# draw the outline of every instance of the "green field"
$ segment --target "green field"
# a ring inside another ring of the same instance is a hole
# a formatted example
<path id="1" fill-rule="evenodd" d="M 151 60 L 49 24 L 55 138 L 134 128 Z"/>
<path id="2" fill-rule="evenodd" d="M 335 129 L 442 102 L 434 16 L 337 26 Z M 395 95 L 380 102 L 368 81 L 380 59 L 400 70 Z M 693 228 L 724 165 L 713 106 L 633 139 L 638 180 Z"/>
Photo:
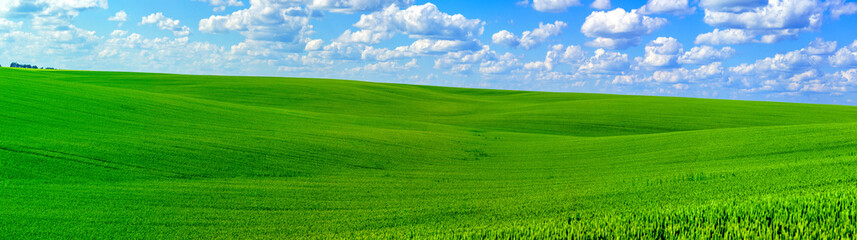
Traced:
<path id="1" fill-rule="evenodd" d="M 522 239 L 689 239 L 712 238 L 791 239 L 856 238 L 857 218 L 857 107 L 844 106 L 615 95 L 484 90 L 317 79 L 207 76 L 101 72 L 0 69 L 0 239 Z"/>

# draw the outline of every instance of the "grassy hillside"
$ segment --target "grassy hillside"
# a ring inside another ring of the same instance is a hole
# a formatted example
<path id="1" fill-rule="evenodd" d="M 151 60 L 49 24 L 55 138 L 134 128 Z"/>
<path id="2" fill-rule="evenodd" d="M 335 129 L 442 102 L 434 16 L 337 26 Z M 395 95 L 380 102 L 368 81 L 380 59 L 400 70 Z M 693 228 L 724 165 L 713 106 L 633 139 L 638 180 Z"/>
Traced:
<path id="1" fill-rule="evenodd" d="M 317 79 L 201 76 L 129 73 L 29 70 L 0 68 L 0 229 L 0 238 L 165 239 L 363 239 L 406 238 L 469 239 L 616 238 L 770 238 L 778 234 L 806 238 L 852 236 L 857 232 L 857 107 L 594 94 L 528 92 L 449 88 Z"/>

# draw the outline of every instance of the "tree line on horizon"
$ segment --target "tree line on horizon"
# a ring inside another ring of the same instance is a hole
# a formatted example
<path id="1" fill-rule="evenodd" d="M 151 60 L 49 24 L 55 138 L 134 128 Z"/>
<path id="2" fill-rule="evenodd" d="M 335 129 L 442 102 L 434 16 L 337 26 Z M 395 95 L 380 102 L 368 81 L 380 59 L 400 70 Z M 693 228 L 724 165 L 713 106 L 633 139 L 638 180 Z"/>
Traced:
<path id="1" fill-rule="evenodd" d="M 12 62 L 9 67 L 14 68 L 19 68 L 38 69 L 55 69 L 51 67 L 44 67 L 40 68 L 36 65 L 24 64 L 20 64 L 16 62 Z M 0 65 L 1 68 L 3 66 L 1 65 Z"/>

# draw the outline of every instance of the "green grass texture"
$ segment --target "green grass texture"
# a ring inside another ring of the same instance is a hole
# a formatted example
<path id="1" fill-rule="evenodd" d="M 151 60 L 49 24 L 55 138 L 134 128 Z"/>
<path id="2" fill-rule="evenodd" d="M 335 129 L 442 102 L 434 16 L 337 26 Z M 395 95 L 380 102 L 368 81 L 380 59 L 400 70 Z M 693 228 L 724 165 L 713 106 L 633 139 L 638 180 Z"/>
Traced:
<path id="1" fill-rule="evenodd" d="M 38 70 L 0 68 L 0 239 L 855 239 L 857 222 L 857 107 L 845 106 L 621 95 L 484 90 L 320 79 L 178 75 L 138 73 Z"/>

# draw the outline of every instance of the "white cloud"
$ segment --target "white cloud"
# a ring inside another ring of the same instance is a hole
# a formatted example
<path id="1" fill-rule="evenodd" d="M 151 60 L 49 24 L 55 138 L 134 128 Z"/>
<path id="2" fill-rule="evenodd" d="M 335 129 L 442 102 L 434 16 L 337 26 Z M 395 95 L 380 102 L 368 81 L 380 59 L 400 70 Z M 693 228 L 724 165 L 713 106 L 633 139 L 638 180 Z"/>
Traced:
<path id="1" fill-rule="evenodd" d="M 678 59 L 678 63 L 683 64 L 706 64 L 717 61 L 722 61 L 727 59 L 734 55 L 735 51 L 732 47 L 724 47 L 719 50 L 710 46 L 704 45 L 702 46 L 694 46 L 691 50 L 686 52 Z"/>
<path id="2" fill-rule="evenodd" d="M 214 6 L 213 11 L 218 12 L 223 11 L 225 10 L 227 6 L 234 7 L 244 6 L 243 2 L 242 2 L 238 0 L 193 0 L 196 1 L 205 2 L 210 4 Z"/>
<path id="3" fill-rule="evenodd" d="M 744 30 L 740 29 L 727 29 L 725 30 L 715 29 L 711 32 L 698 35 L 695 41 L 696 44 L 724 45 L 739 44 L 751 42 L 756 36 Z"/>
<path id="4" fill-rule="evenodd" d="M 840 49 L 833 55 L 828 58 L 832 66 L 837 67 L 848 67 L 857 66 L 857 39 L 851 45 L 845 46 Z"/>
<path id="5" fill-rule="evenodd" d="M 28 1 L 14 0 L 5 0 L 0 3 L 0 17 L 13 18 L 25 18 L 32 19 L 32 24 L 34 29 L 42 31 L 63 31 L 73 27 L 71 20 L 78 16 L 80 11 L 98 8 L 106 9 L 108 5 L 106 0 L 65 0 L 61 1 L 51 0 L 32 0 Z"/>
<path id="6" fill-rule="evenodd" d="M 355 44 L 334 41 L 329 44 L 324 46 L 320 50 L 309 53 L 308 55 L 314 58 L 318 58 L 326 60 L 358 60 L 363 58 L 364 52 L 367 48 L 365 45 Z"/>
<path id="7" fill-rule="evenodd" d="M 769 0 L 701 0 L 699 3 L 700 6 L 709 10 L 715 11 L 736 12 L 740 12 L 745 11 L 759 7 L 767 5 Z"/>
<path id="8" fill-rule="evenodd" d="M 708 1 L 704 0 L 699 4 L 705 8 L 704 22 L 718 28 L 725 28 L 724 32 L 733 31 L 734 35 L 717 35 L 717 32 L 700 35 L 697 40 L 703 41 L 707 39 L 712 40 L 708 44 L 713 44 L 724 37 L 733 37 L 721 42 L 728 43 L 746 43 L 750 42 L 765 43 L 774 43 L 786 38 L 795 38 L 802 32 L 820 30 L 825 14 L 829 9 L 831 17 L 835 19 L 844 14 L 852 14 L 857 12 L 857 3 L 845 3 L 840 0 L 823 1 L 817 0 L 792 0 L 738 1 L 726 0 Z"/>
<path id="9" fill-rule="evenodd" d="M 533 8 L 538 11 L 544 12 L 557 13 L 566 11 L 569 7 L 581 5 L 579 0 L 533 0 Z"/>
<path id="10" fill-rule="evenodd" d="M 555 21 L 555 23 L 543 24 L 545 23 L 539 23 L 539 27 L 531 31 L 524 31 L 520 38 L 505 30 L 500 31 L 492 36 L 492 39 L 495 44 L 505 45 L 511 47 L 521 47 L 528 50 L 533 48 L 546 41 L 549 37 L 561 35 L 563 28 L 567 27 L 567 23 L 560 21 Z"/>
<path id="11" fill-rule="evenodd" d="M 657 71 L 653 73 L 651 77 L 654 82 L 663 83 L 673 83 L 684 82 L 689 80 L 691 75 L 690 71 L 684 68 L 679 68 L 668 71 Z"/>
<path id="12" fill-rule="evenodd" d="M 837 43 L 836 41 L 825 41 L 821 38 L 817 38 L 810 42 L 808 47 L 806 49 L 807 53 L 815 55 L 825 55 L 830 54 L 836 51 Z"/>
<path id="13" fill-rule="evenodd" d="M 110 34 L 111 39 L 112 38 L 117 38 L 126 36 L 128 33 L 128 31 L 122 30 L 117 30 L 119 29 L 115 30 Z"/>
<path id="14" fill-rule="evenodd" d="M 354 26 L 359 28 L 363 31 L 367 31 L 373 33 L 399 33 L 407 35 L 412 38 L 424 39 L 467 40 L 472 40 L 482 35 L 483 31 L 484 22 L 478 19 L 468 19 L 459 14 L 451 15 L 441 12 L 434 4 L 429 3 L 422 5 L 415 5 L 405 9 L 400 9 L 396 6 L 391 6 L 386 8 L 382 11 L 362 15 L 361 18 Z"/>
<path id="15" fill-rule="evenodd" d="M 316 39 L 308 41 L 305 47 L 305 51 L 315 51 L 321 49 L 323 46 L 324 41 L 320 39 Z"/>
<path id="16" fill-rule="evenodd" d="M 624 49 L 633 46 L 639 45 L 641 41 L 641 38 L 607 38 L 599 37 L 591 41 L 586 42 L 584 45 L 590 47 L 596 48 L 619 49 Z"/>
<path id="17" fill-rule="evenodd" d="M 414 57 L 418 55 L 410 50 L 410 46 L 404 46 L 398 47 L 394 49 L 380 48 L 376 48 L 369 46 L 363 50 L 361 54 L 361 58 L 365 60 L 386 61 L 393 59 L 409 57 Z"/>
<path id="18" fill-rule="evenodd" d="M 393 5 L 397 7 L 407 7 L 413 4 L 414 0 L 310 0 L 309 8 L 320 9 L 336 12 L 354 13 L 355 12 L 371 12 L 383 9 L 384 8 Z"/>
<path id="19" fill-rule="evenodd" d="M 630 66 L 628 55 L 623 53 L 606 51 L 603 49 L 599 49 L 594 52 L 595 55 L 586 60 L 579 68 L 579 71 L 588 73 L 611 74 L 623 72 L 629 70 Z"/>
<path id="20" fill-rule="evenodd" d="M 371 44 L 375 44 L 379 43 L 384 40 L 394 37 L 394 32 L 377 32 L 366 30 L 360 30 L 352 32 L 351 30 L 347 30 L 337 38 L 337 41 L 344 42 L 362 43 Z"/>
<path id="21" fill-rule="evenodd" d="M 118 21 L 121 27 L 123 21 L 124 22 L 127 21 L 127 13 L 123 10 L 116 13 L 115 14 L 115 15 L 109 18 L 108 17 L 108 21 Z"/>
<path id="22" fill-rule="evenodd" d="M 649 0 L 646 5 L 645 5 L 638 10 L 642 14 L 665 14 L 684 15 L 693 13 L 695 10 L 695 8 L 689 6 L 688 0 Z"/>
<path id="23" fill-rule="evenodd" d="M 273 45 L 286 51 L 301 51 L 305 49 L 305 45 L 312 30 L 312 25 L 309 24 L 309 19 L 312 15 L 312 10 L 305 8 L 298 2 L 270 0 L 255 0 L 250 2 L 250 8 L 239 10 L 227 15 L 212 16 L 199 22 L 199 30 L 204 33 L 221 33 L 229 31 L 237 31 L 246 37 L 248 43 L 241 47 L 247 47 L 267 45 Z M 263 48 L 255 51 L 265 51 Z"/>
<path id="24" fill-rule="evenodd" d="M 451 52 L 444 55 L 435 60 L 434 69 L 449 70 L 446 72 L 450 74 L 463 75 L 470 74 L 474 69 L 485 75 L 493 75 L 511 72 L 513 70 L 520 68 L 522 65 L 512 53 L 506 53 L 500 56 L 496 51 L 492 51 L 488 45 L 484 45 L 481 50 L 475 51 L 467 51 Z"/>
<path id="25" fill-rule="evenodd" d="M 0 18 L 0 31 L 5 30 L 12 30 L 20 28 L 22 26 L 22 22 L 15 22 L 2 18 Z"/>
<path id="26" fill-rule="evenodd" d="M 651 33 L 667 24 L 667 19 L 646 16 L 639 14 L 634 9 L 627 13 L 623 8 L 618 8 L 610 11 L 594 11 L 587 17 L 580 30 L 585 36 L 599 38 L 594 41 L 587 44 L 590 46 L 596 46 L 609 47 L 615 49 L 622 49 L 639 42 L 642 35 Z"/>
<path id="27" fill-rule="evenodd" d="M 357 72 L 379 72 L 392 73 L 406 71 L 419 67 L 418 66 L 416 59 L 412 59 L 412 60 L 406 63 L 402 64 L 396 61 L 389 61 L 370 64 L 358 68 L 350 69 L 350 71 Z"/>
<path id="28" fill-rule="evenodd" d="M 780 54 L 776 54 L 772 57 L 760 59 L 751 64 L 741 64 L 737 66 L 729 68 L 730 77 L 730 81 L 737 81 L 747 88 L 739 90 L 746 93 L 767 92 L 793 93 L 798 92 L 818 92 L 824 90 L 835 90 L 839 87 L 829 84 L 829 78 L 824 78 L 820 72 L 821 67 L 826 63 L 826 59 L 820 55 L 814 55 L 809 47 Z"/>
<path id="29" fill-rule="evenodd" d="M 648 44 L 645 48 L 645 56 L 641 64 L 650 67 L 674 67 L 678 65 L 677 60 L 683 51 L 683 46 L 675 38 L 667 37 L 659 37 Z"/>
<path id="30" fill-rule="evenodd" d="M 438 54 L 442 53 L 463 51 L 470 50 L 477 50 L 482 46 L 476 41 L 445 40 L 425 39 L 420 39 L 411 44 L 408 49 L 410 51 L 419 54 Z"/>
<path id="31" fill-rule="evenodd" d="M 502 30 L 492 35 L 492 42 L 495 44 L 508 46 L 512 47 L 516 47 L 521 44 L 520 43 L 520 39 L 512 33 L 506 30 Z"/>
<path id="32" fill-rule="evenodd" d="M 840 82 L 842 85 L 857 86 L 857 69 L 850 69 L 848 70 L 839 71 L 837 72 L 832 74 L 832 77 Z"/>
<path id="33" fill-rule="evenodd" d="M 513 54 L 509 53 L 504 54 L 490 60 L 484 61 L 480 64 L 479 72 L 485 75 L 492 75 L 505 74 L 510 72 L 513 70 L 521 67 L 521 65 L 517 58 Z"/>
<path id="34" fill-rule="evenodd" d="M 578 64 L 583 62 L 585 54 L 585 51 L 579 46 L 572 45 L 565 48 L 562 44 L 558 44 L 551 47 L 551 49 L 546 54 L 544 61 L 529 62 L 524 65 L 524 68 L 528 70 L 545 70 L 549 71 L 553 70 L 555 65 L 561 63 Z"/>
<path id="35" fill-rule="evenodd" d="M 610 0 L 594 0 L 592 4 L 590 5 L 592 8 L 604 10 L 612 8 L 611 7 L 611 5 Z"/>
<path id="36" fill-rule="evenodd" d="M 612 81 L 612 84 L 625 84 L 625 85 L 637 83 L 643 81 L 636 75 L 616 75 Z"/>
<path id="37" fill-rule="evenodd" d="M 840 16 L 845 15 L 849 15 L 857 13 L 857 3 L 851 2 L 846 3 L 844 0 L 829 0 L 825 2 L 829 7 L 831 16 L 834 19 L 839 19 Z"/>
<path id="38" fill-rule="evenodd" d="M 707 24 L 717 27 L 724 28 L 759 29 L 774 29 L 801 28 L 816 27 L 820 24 L 821 18 L 821 14 L 824 10 L 816 0 L 771 0 L 767 6 L 744 12 L 722 12 L 706 9 L 704 20 Z"/>
<path id="39" fill-rule="evenodd" d="M 164 16 L 162 12 L 157 12 L 159 13 L 154 13 L 147 16 L 143 17 L 139 25 L 153 24 L 157 25 L 160 29 L 165 30 L 172 31 L 176 37 L 186 36 L 190 34 L 190 29 L 186 26 L 181 26 L 179 20 L 175 20 Z"/>
<path id="40" fill-rule="evenodd" d="M 174 38 L 163 37 L 159 38 L 146 38 L 137 33 L 130 33 L 120 30 L 116 30 L 97 48 L 97 52 L 89 64 L 103 67 L 101 71 L 117 67 L 117 70 L 130 70 L 210 74 L 215 73 L 224 73 L 250 71 L 246 66 L 268 65 L 261 62 L 242 58 L 238 59 L 228 55 L 224 48 L 210 43 L 192 42 L 186 37 Z M 120 62 L 124 64 L 118 66 L 112 63 Z"/>
<path id="41" fill-rule="evenodd" d="M 90 31 L 74 26 L 72 22 L 83 10 L 101 8 L 105 10 L 108 6 L 106 0 L 85 0 L 63 1 L 41 0 L 22 1 L 18 0 L 0 1 L 0 32 L 9 31 L 8 33 L 0 33 L 0 45 L 5 46 L 0 55 L 7 56 L 12 56 L 16 59 L 43 59 L 47 56 L 51 56 L 41 65 L 61 63 L 62 62 L 76 64 L 80 63 L 80 57 L 90 53 L 94 48 L 101 41 L 102 37 L 96 35 L 94 31 Z M 27 28 L 24 33 L 18 29 L 23 27 L 26 22 Z"/>
<path id="42" fill-rule="evenodd" d="M 758 74 L 761 71 L 773 71 L 790 72 L 803 70 L 823 62 L 823 58 L 807 54 L 801 50 L 796 50 L 782 54 L 777 54 L 773 57 L 770 57 L 756 61 L 755 68 Z"/>
<path id="43" fill-rule="evenodd" d="M 695 69 L 690 70 L 685 68 L 677 68 L 667 71 L 655 71 L 649 79 L 638 80 L 641 82 L 651 82 L 658 83 L 673 84 L 674 87 L 676 83 L 694 83 L 718 78 L 723 76 L 724 69 L 721 62 L 714 62 L 710 64 L 701 66 Z M 683 88 L 688 85 L 684 84 Z M 682 91 L 686 89 L 678 89 Z"/>

